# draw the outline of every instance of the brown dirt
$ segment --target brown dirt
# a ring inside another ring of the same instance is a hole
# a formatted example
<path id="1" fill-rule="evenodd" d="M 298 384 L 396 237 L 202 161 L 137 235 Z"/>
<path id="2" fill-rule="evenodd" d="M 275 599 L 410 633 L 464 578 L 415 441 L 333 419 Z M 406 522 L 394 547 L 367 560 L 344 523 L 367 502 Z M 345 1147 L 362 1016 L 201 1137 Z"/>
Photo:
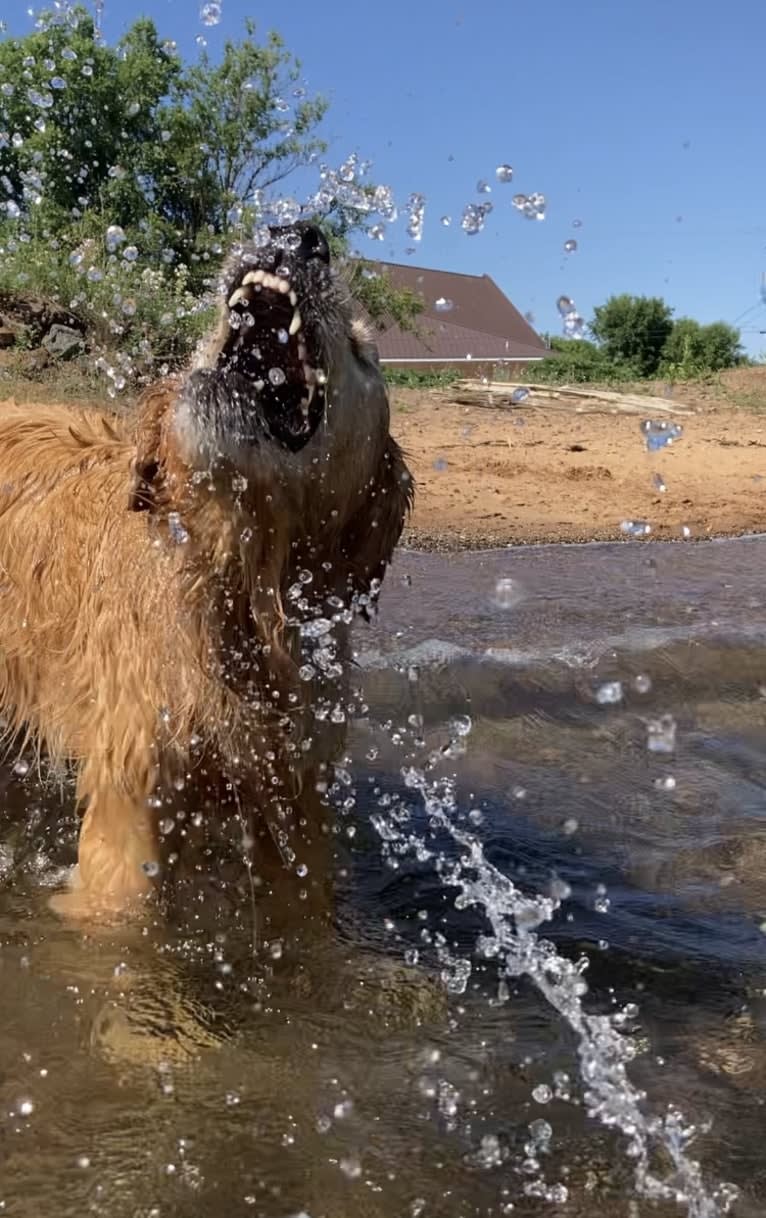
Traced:
<path id="1" fill-rule="evenodd" d="M 652 538 L 680 538 L 685 525 L 696 538 L 766 531 L 766 415 L 756 411 L 766 405 L 766 370 L 758 368 L 733 372 L 715 386 L 675 391 L 674 398 L 697 411 L 692 417 L 676 419 L 685 427 L 683 437 L 657 454 L 647 454 L 639 427 L 641 416 L 616 414 L 580 399 L 572 400 L 571 409 L 528 404 L 512 409 L 457 405 L 444 391 L 393 390 L 393 432 L 407 453 L 417 482 L 416 507 L 407 536 L 408 544 L 441 549 L 474 548 L 522 543 L 621 539 L 621 521 L 648 521 Z M 668 488 L 661 494 L 652 482 L 659 473 Z"/>
<path id="2" fill-rule="evenodd" d="M 696 539 L 766 531 L 766 367 L 726 372 L 715 384 L 676 387 L 672 400 L 696 410 L 692 417 L 679 418 L 685 433 L 679 441 L 657 454 L 647 454 L 639 428 L 641 416 L 617 414 L 586 399 L 559 399 L 555 407 L 527 403 L 514 409 L 458 405 L 445 391 L 396 389 L 392 391 L 392 430 L 406 451 L 417 482 L 417 505 L 405 539 L 411 546 L 447 550 L 534 543 L 621 539 L 621 521 L 648 521 L 652 538 L 680 538 L 685 525 Z M 100 400 L 109 409 L 121 409 L 130 403 L 108 401 L 102 387 L 87 383 L 72 365 L 27 378 L 0 360 L 0 394 L 34 406 L 35 402 Z M 662 476 L 668 490 L 660 494 L 652 483 L 655 472 Z M 650 392 L 662 392 L 663 386 L 645 385 Z"/>

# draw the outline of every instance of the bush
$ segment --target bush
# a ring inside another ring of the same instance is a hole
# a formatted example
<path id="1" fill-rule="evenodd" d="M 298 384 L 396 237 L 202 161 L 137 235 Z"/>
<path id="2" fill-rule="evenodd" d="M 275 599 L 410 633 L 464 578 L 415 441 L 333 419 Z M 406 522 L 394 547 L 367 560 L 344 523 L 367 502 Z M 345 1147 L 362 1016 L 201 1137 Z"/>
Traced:
<path id="1" fill-rule="evenodd" d="M 420 371 L 416 369 L 396 368 L 388 366 L 383 369 L 386 382 L 390 385 L 417 389 L 442 388 L 446 389 L 455 384 L 463 375 L 459 369 L 449 367 L 439 371 Z"/>
<path id="2" fill-rule="evenodd" d="M 712 373 L 740 364 L 744 359 L 740 343 L 740 332 L 724 322 L 702 325 L 693 319 L 681 318 L 676 321 L 663 349 L 661 367 L 661 374 L 679 379 L 687 379 Z"/>
<path id="3" fill-rule="evenodd" d="M 590 329 L 602 352 L 612 365 L 632 368 L 638 377 L 651 377 L 657 374 L 665 345 L 673 329 L 672 310 L 661 298 L 640 297 L 624 294 L 610 298 L 604 305 L 596 307 Z"/>
<path id="4" fill-rule="evenodd" d="M 83 324 L 89 346 L 99 354 L 98 364 L 119 391 L 128 382 L 153 376 L 163 363 L 171 367 L 185 359 L 212 321 L 212 307 L 209 296 L 201 297 L 191 290 L 189 268 L 184 264 L 163 268 L 140 254 L 135 246 L 125 244 L 118 252 L 109 253 L 104 242 L 86 236 L 70 248 L 51 238 L 23 241 L 6 231 L 0 233 L 0 297 L 9 301 L 8 311 L 13 314 L 13 301 L 31 297 L 55 303 L 74 314 Z"/>
<path id="5" fill-rule="evenodd" d="M 629 365 L 613 364 L 600 347 L 589 341 L 553 337 L 551 341 L 551 350 L 554 354 L 538 363 L 529 365 L 527 379 L 533 382 L 555 384 L 583 384 L 601 382 L 626 381 L 636 379 L 636 369 Z"/>

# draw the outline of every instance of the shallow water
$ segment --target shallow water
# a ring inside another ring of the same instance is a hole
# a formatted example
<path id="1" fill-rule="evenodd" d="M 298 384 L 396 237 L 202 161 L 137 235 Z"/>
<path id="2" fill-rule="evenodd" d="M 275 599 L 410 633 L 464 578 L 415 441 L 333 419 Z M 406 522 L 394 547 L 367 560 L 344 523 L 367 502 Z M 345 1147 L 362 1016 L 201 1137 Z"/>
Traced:
<path id="1" fill-rule="evenodd" d="M 340 945 L 308 944 L 301 972 L 276 958 L 254 964 L 237 926 L 171 931 L 88 940 L 57 923 L 44 902 L 72 843 L 49 826 L 60 818 L 57 791 L 41 791 L 31 775 L 5 774 L 5 882 L 0 901 L 0 1212 L 16 1215 L 238 1215 L 397 1218 L 424 1216 L 684 1214 L 685 1206 L 637 1199 L 624 1139 L 588 1120 L 580 1104 L 573 1036 L 525 981 L 505 993 L 490 961 L 473 956 L 471 978 L 445 992 L 432 954 L 435 930 L 456 954 L 470 954 L 482 919 L 460 909 L 427 861 L 386 868 L 371 818 L 385 796 L 408 795 L 400 771 L 456 738 L 438 772 L 456 775 L 461 806 L 492 861 L 526 891 L 572 891 L 546 933 L 567 956 L 588 955 L 589 1011 L 635 1001 L 634 1031 L 643 1049 L 630 1070 L 652 1113 L 674 1104 L 701 1129 L 692 1149 L 708 1182 L 733 1181 L 742 1191 L 732 1213 L 753 1216 L 766 1212 L 766 1165 L 762 1152 L 766 1074 L 766 762 L 765 541 L 535 548 L 458 556 L 400 555 L 385 585 L 379 621 L 357 631 L 357 680 L 370 711 L 355 722 L 348 748 L 357 804 L 342 821 L 345 849 Z M 676 723 L 673 752 L 650 751 L 647 724 L 665 715 Z M 598 691 L 618 681 L 623 697 L 603 706 Z M 541 1104 L 545 1086 L 566 1094 Z M 539 1145 L 541 1118 L 553 1132 Z M 413 825 L 426 817 L 414 801 Z"/>

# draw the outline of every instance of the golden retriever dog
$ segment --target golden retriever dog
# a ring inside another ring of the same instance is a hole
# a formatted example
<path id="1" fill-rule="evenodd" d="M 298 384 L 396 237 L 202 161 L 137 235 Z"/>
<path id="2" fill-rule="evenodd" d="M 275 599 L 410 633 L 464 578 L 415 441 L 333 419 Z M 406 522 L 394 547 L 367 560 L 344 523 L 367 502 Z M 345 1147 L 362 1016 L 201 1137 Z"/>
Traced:
<path id="1" fill-rule="evenodd" d="M 226 266 L 219 324 L 187 374 L 149 389 L 131 419 L 89 409 L 4 407 L 0 413 L 0 711 L 10 740 L 36 746 L 55 768 L 73 765 L 82 820 L 71 888 L 53 899 L 61 912 L 98 921 L 129 912 L 179 877 L 193 841 L 192 870 L 215 873 L 218 830 L 234 825 L 253 883 L 264 891 L 296 876 L 302 899 L 325 883 L 322 849 L 333 830 L 325 795 L 346 712 L 341 677 L 352 616 L 372 605 L 412 500 L 412 480 L 389 430 L 389 406 L 375 348 L 353 309 L 320 230 L 304 224 L 272 230 L 268 243 L 240 248 Z"/>

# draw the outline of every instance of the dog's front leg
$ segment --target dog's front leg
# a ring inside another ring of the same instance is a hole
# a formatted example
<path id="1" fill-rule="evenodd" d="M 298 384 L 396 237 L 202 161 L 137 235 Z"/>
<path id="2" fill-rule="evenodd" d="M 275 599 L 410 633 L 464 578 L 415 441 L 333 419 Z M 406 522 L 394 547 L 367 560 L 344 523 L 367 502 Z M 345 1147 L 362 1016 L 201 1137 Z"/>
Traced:
<path id="1" fill-rule="evenodd" d="M 149 785 L 148 773 L 146 782 L 133 784 L 136 793 L 118 788 L 99 768 L 86 762 L 81 771 L 78 782 L 78 798 L 85 806 L 78 847 L 78 864 L 70 891 L 58 894 L 52 900 L 53 908 L 63 916 L 80 920 L 101 919 L 135 912 L 155 890 L 160 871 L 160 848 L 156 813 L 142 793 Z"/>

